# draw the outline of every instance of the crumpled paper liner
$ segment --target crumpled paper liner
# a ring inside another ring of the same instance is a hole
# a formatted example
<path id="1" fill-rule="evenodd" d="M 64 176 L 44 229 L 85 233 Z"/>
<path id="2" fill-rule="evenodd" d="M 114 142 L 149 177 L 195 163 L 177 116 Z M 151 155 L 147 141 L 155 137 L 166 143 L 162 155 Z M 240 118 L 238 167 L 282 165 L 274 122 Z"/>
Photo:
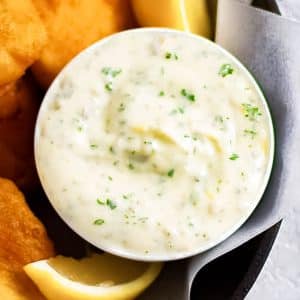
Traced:
<path id="1" fill-rule="evenodd" d="M 216 31 L 216 42 L 224 47 L 241 60 L 249 69 L 261 85 L 270 106 L 275 128 L 276 150 L 274 165 L 270 181 L 261 202 L 247 222 L 232 236 L 212 249 L 189 259 L 167 263 L 165 268 L 156 282 L 138 299 L 145 300 L 188 300 L 193 280 L 198 271 L 210 261 L 239 246 L 269 228 L 283 218 L 285 212 L 289 207 L 289 201 L 300 201 L 300 80 L 300 23 L 250 6 L 237 0 L 219 0 Z"/>

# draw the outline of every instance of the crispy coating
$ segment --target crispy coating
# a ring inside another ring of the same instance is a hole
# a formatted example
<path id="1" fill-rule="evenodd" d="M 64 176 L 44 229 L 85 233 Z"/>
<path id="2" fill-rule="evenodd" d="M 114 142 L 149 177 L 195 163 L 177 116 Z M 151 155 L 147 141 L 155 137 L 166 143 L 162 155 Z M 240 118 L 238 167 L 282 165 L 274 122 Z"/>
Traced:
<path id="1" fill-rule="evenodd" d="M 40 56 L 42 48 L 45 46 L 47 38 L 45 28 L 31 0 L 1 0 L 0 3 L 0 80 L 0 86 L 16 80 L 22 76 L 28 66 L 29 66 Z"/>
<path id="2" fill-rule="evenodd" d="M 33 136 L 36 116 L 38 111 L 39 103 L 35 88 L 28 78 L 23 78 L 6 87 L 2 92 L 0 88 L 0 158 L 0 176 L 14 180 L 21 189 L 29 190 L 35 186 L 38 181 L 34 164 L 33 151 Z"/>
<path id="3" fill-rule="evenodd" d="M 44 298 L 23 271 L 23 266 L 31 262 L 51 257 L 55 255 L 53 246 L 47 235 L 46 231 L 43 225 L 33 214 L 27 205 L 24 197 L 13 182 L 7 179 L 0 178 L 0 271 L 0 299 L 11 300 L 39 300 Z"/>
<path id="4" fill-rule="evenodd" d="M 66 63 L 82 50 L 96 41 L 108 35 L 133 26 L 133 20 L 131 8 L 129 0 L 33 0 L 45 25 L 49 38 L 48 46 L 43 49 L 42 55 L 32 68 L 34 74 L 43 87 L 47 88 L 54 78 Z"/>

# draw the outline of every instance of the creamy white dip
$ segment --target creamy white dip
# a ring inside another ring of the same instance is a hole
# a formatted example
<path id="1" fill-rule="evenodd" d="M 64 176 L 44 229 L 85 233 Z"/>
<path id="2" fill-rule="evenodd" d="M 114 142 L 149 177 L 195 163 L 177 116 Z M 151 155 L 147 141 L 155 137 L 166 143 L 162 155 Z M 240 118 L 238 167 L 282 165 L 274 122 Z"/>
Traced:
<path id="1" fill-rule="evenodd" d="M 200 252 L 216 244 L 234 231 L 251 213 L 261 197 L 269 176 L 273 157 L 273 133 L 270 115 L 263 96 L 254 80 L 240 63 L 221 48 L 206 40 L 174 31 L 144 29 L 125 32 L 106 39 L 83 52 L 62 71 L 46 95 L 38 118 L 35 145 L 37 167 L 45 191 L 57 211 L 72 228 L 94 245 L 117 254 L 139 259 L 175 259 Z"/>

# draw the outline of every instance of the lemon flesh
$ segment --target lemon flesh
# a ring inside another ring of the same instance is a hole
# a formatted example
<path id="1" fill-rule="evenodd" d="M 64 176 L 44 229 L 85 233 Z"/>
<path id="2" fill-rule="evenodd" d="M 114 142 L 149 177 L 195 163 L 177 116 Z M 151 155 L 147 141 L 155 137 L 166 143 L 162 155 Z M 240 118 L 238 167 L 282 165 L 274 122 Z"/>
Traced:
<path id="1" fill-rule="evenodd" d="M 167 27 L 186 31 L 201 35 L 208 38 L 212 38 L 212 29 L 207 0 L 132 0 L 133 9 L 139 24 L 142 26 L 163 27 Z"/>
<path id="2" fill-rule="evenodd" d="M 106 254 L 94 254 L 90 257 L 85 258 L 78 260 L 61 256 L 28 264 L 23 268 L 27 274 L 38 287 L 45 297 L 50 300 L 64 299 L 65 300 L 118 300 L 133 299 L 141 293 L 153 282 L 160 272 L 162 267 L 162 263 L 145 263 L 128 260 L 114 256 Z"/>

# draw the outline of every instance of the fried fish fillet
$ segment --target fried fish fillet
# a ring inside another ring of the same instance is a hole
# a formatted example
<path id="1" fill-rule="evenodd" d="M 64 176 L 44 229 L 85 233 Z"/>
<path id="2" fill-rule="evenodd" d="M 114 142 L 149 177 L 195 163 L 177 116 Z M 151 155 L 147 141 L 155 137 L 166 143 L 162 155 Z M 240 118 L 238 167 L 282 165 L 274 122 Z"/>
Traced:
<path id="1" fill-rule="evenodd" d="M 43 87 L 48 87 L 51 82 L 66 63 L 82 50 L 96 41 L 108 35 L 133 26 L 133 17 L 129 0 L 33 0 L 46 27 L 49 39 L 47 46 L 43 50 L 41 56 L 32 68 L 34 74 Z"/>
<path id="2" fill-rule="evenodd" d="M 0 90 L 0 176 L 13 179 L 20 188 L 30 190 L 38 182 L 34 163 L 33 150 L 33 136 L 36 116 L 38 111 L 39 103 L 36 88 L 30 80 L 26 77 L 19 80 Z"/>
<path id="3" fill-rule="evenodd" d="M 38 14 L 36 9 L 31 0 L 1 0 L 0 3 L 0 80 L 0 86 L 16 80 L 22 76 L 28 66 L 29 66 L 40 56 L 42 48 L 45 46 L 47 38 L 46 32 L 43 24 Z"/>
<path id="4" fill-rule="evenodd" d="M 23 266 L 31 262 L 51 257 L 55 255 L 53 246 L 47 235 L 46 231 L 43 225 L 33 214 L 27 205 L 23 195 L 11 180 L 0 178 L 0 270 L 0 299 L 11 300 L 40 300 L 44 298 L 28 277 L 23 270 Z"/>

